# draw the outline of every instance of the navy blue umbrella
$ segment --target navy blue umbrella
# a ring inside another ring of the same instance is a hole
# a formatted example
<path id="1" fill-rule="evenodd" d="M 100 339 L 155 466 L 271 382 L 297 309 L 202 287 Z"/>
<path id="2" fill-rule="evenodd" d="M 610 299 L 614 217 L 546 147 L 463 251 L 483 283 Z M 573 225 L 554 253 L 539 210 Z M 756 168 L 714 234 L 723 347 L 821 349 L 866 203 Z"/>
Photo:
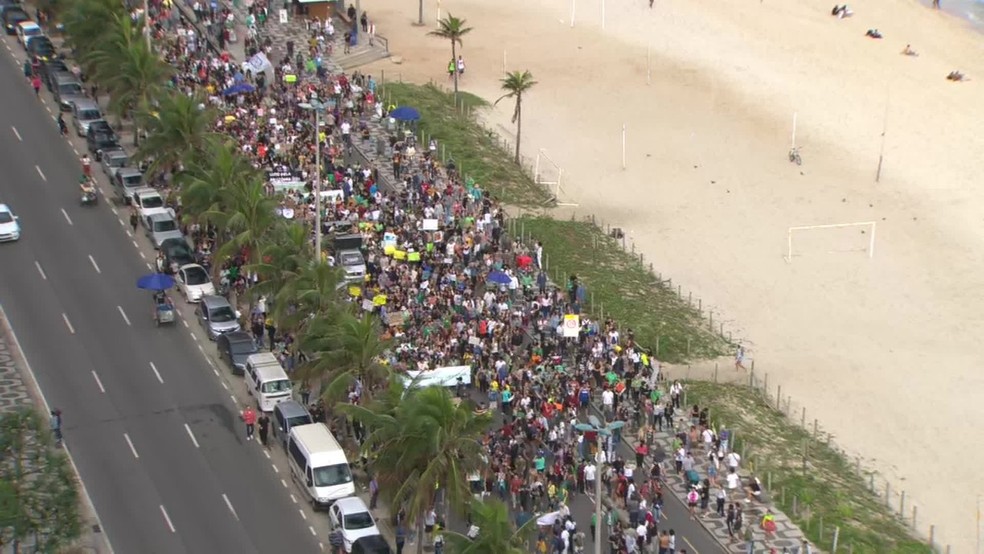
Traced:
<path id="1" fill-rule="evenodd" d="M 239 94 L 253 92 L 255 89 L 255 87 L 247 83 L 243 82 L 237 82 L 221 92 L 225 96 L 231 96 Z"/>
<path id="2" fill-rule="evenodd" d="M 137 288 L 147 290 L 160 291 L 167 290 L 175 286 L 175 282 L 174 278 L 168 275 L 160 273 L 155 273 L 142 276 L 137 281 Z"/>
<path id="3" fill-rule="evenodd" d="M 512 279 L 509 275 L 504 272 L 500 271 L 491 271 L 486 278 L 486 281 L 502 285 L 507 285 L 511 283 Z"/>
<path id="4" fill-rule="evenodd" d="M 415 108 L 407 106 L 402 106 L 391 111 L 389 116 L 399 121 L 418 121 L 420 118 L 420 113 Z"/>

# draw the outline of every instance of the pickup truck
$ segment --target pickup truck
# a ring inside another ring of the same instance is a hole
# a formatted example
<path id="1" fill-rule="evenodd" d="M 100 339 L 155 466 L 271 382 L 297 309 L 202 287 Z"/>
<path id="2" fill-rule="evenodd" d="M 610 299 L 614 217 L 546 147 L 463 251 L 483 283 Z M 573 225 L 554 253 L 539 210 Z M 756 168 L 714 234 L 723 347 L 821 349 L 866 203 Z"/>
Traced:
<path id="1" fill-rule="evenodd" d="M 137 209 L 140 221 L 146 229 L 148 222 L 148 217 L 157 214 L 164 214 L 169 215 L 173 218 L 176 216 L 173 210 L 165 206 L 164 200 L 157 191 L 151 188 L 142 188 L 132 191 L 130 198 L 130 203 Z"/>

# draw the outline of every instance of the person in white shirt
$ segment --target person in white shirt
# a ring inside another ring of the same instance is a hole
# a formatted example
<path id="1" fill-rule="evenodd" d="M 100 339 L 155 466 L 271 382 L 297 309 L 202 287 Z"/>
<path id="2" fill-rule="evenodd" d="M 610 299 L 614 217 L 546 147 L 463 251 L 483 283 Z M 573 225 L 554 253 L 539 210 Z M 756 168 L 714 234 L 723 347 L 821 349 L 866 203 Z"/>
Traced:
<path id="1" fill-rule="evenodd" d="M 596 485 L 595 481 L 596 475 L 596 467 L 593 463 L 589 462 L 584 469 L 585 482 L 586 492 L 593 495 L 596 489 L 595 490 Z"/>
<path id="2" fill-rule="evenodd" d="M 740 464 L 741 456 L 737 452 L 731 451 L 726 457 L 726 464 L 730 471 L 736 472 Z"/>
<path id="3" fill-rule="evenodd" d="M 606 388 L 602 393 L 602 401 L 604 409 L 605 409 L 606 415 L 610 415 L 613 411 L 614 400 L 615 396 L 613 390 Z"/>

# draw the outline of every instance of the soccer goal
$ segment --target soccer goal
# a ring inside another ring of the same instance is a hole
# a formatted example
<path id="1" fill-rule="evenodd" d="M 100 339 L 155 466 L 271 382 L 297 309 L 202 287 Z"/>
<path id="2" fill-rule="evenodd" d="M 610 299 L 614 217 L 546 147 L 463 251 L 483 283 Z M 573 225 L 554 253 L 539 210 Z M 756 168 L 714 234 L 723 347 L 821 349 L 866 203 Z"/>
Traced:
<path id="1" fill-rule="evenodd" d="M 548 157 L 544 149 L 539 149 L 536 157 L 534 169 L 534 179 L 536 183 L 545 187 L 554 196 L 559 206 L 576 206 L 576 204 L 560 202 L 560 198 L 562 193 L 562 179 L 564 174 L 561 166 Z"/>
<path id="2" fill-rule="evenodd" d="M 787 262 L 791 262 L 793 257 L 817 253 L 866 252 L 869 258 L 873 257 L 876 232 L 876 221 L 788 227 L 787 237 L 787 251 L 784 258 Z"/>

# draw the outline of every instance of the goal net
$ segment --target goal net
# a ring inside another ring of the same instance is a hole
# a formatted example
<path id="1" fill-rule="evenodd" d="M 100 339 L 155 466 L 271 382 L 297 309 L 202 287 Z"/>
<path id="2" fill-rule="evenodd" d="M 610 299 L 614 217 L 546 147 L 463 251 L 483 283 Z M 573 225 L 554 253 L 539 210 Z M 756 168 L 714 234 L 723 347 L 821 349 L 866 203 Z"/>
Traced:
<path id="1" fill-rule="evenodd" d="M 547 156 L 544 150 L 540 149 L 537 154 L 534 171 L 535 182 L 543 186 L 556 195 L 559 193 L 563 172 L 562 168 Z"/>
<path id="2" fill-rule="evenodd" d="M 785 260 L 789 263 L 794 256 L 851 252 L 865 252 L 869 258 L 873 257 L 875 242 L 876 222 L 863 222 L 789 227 L 787 235 L 787 249 Z"/>

